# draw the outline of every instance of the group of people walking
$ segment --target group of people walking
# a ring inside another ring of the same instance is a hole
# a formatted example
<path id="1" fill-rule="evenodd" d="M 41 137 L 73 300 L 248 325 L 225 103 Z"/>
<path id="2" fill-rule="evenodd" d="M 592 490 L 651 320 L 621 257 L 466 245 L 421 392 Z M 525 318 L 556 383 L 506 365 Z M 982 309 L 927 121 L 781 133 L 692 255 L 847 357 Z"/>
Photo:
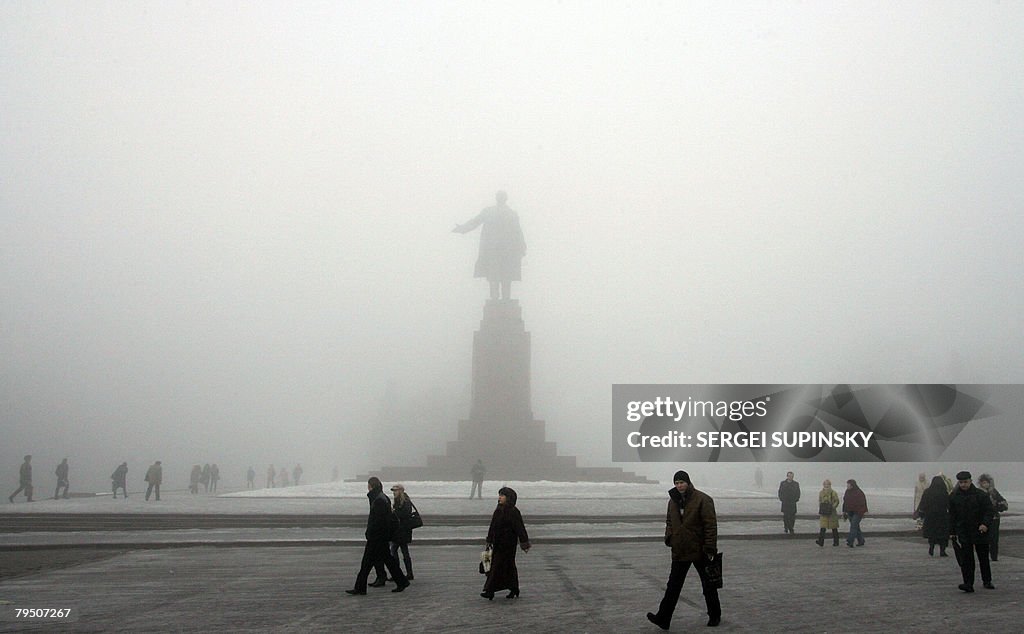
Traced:
<path id="1" fill-rule="evenodd" d="M 24 493 L 27 501 L 32 503 L 34 490 L 32 479 L 32 455 L 25 455 L 19 470 L 19 487 L 9 497 L 9 502 L 13 503 L 18 494 Z M 55 474 L 57 481 L 53 499 L 69 499 L 70 477 L 70 469 L 68 458 L 64 458 L 56 467 Z M 160 500 L 160 486 L 162 482 L 162 469 L 160 461 L 156 461 L 147 471 L 144 479 L 148 484 L 145 500 L 149 500 L 155 490 L 155 500 Z M 124 499 L 128 497 L 127 490 L 127 462 L 122 462 L 111 475 L 112 498 L 116 499 L 118 488 L 122 491 Z"/>
<path id="2" fill-rule="evenodd" d="M 1008 503 L 995 487 L 994 478 L 986 472 L 980 475 L 976 487 L 970 471 L 960 471 L 956 477 L 956 485 L 952 486 L 941 474 L 934 476 L 926 489 L 921 493 L 920 500 L 915 510 L 915 516 L 923 519 L 922 534 L 928 540 L 930 556 L 934 556 L 935 546 L 939 547 L 939 557 L 948 557 L 946 550 L 951 542 L 961 571 L 963 583 L 958 586 L 964 592 L 974 592 L 976 559 L 981 573 L 983 588 L 995 589 L 992 579 L 991 561 L 998 561 L 1000 513 L 1008 510 Z"/>
<path id="3" fill-rule="evenodd" d="M 845 540 L 848 547 L 864 546 L 866 542 L 861 527 L 861 521 L 868 512 L 866 497 L 854 478 L 846 481 L 846 488 L 841 499 L 837 491 L 833 489 L 831 480 L 825 479 L 818 495 L 819 532 L 816 542 L 819 546 L 824 546 L 826 533 L 831 530 L 833 546 L 839 546 L 839 519 L 849 520 L 849 532 Z M 795 480 L 794 473 L 790 471 L 779 485 L 778 498 L 781 502 L 785 534 L 795 535 L 795 521 L 797 513 L 797 503 L 800 499 L 801 494 L 799 482 Z"/>
<path id="4" fill-rule="evenodd" d="M 205 492 L 216 492 L 220 476 L 219 468 L 217 464 L 206 463 L 201 467 L 197 464 L 192 467 L 189 480 L 189 492 L 192 494 L 198 494 L 200 483 L 204 486 Z"/>
<path id="5" fill-rule="evenodd" d="M 302 464 L 296 464 L 291 471 L 291 479 L 289 479 L 289 471 L 286 466 L 277 471 L 272 463 L 267 470 L 265 488 L 271 488 L 295 486 L 299 486 L 303 472 Z M 255 470 L 250 465 L 247 477 L 248 488 L 254 488 Z"/>
<path id="6" fill-rule="evenodd" d="M 397 585 L 391 592 L 403 592 L 414 579 L 412 560 L 409 550 L 415 528 L 423 525 L 419 512 L 401 484 L 392 485 L 393 502 L 384 492 L 381 480 L 374 476 L 367 480 L 367 496 L 370 508 L 365 535 L 366 542 L 359 570 L 353 587 L 345 592 L 351 595 L 366 595 L 368 587 L 384 587 L 389 579 Z M 507 598 L 517 598 L 520 594 L 519 578 L 515 560 L 517 548 L 527 552 L 531 546 L 521 513 L 517 507 L 517 492 L 509 487 L 502 487 L 498 492 L 498 503 L 493 513 L 486 538 L 485 550 L 490 553 L 489 566 L 480 596 L 492 601 L 496 592 L 508 590 Z M 370 571 L 376 571 L 376 578 L 372 583 L 368 582 Z M 402 554 L 402 563 L 397 558 L 399 550 Z M 400 563 L 406 564 L 404 573 Z"/>

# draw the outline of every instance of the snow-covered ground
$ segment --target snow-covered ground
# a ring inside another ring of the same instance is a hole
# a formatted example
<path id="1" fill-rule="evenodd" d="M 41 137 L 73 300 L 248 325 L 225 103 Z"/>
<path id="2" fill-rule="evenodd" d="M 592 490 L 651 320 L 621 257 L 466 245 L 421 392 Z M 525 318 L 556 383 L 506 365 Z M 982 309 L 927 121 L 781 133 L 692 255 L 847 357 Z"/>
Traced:
<path id="1" fill-rule="evenodd" d="M 216 514 L 364 514 L 367 508 L 365 483 L 357 482 L 332 482 L 281 488 L 191 495 L 184 491 L 164 491 L 160 502 L 145 502 L 141 493 L 134 491 L 128 499 L 112 499 L 109 494 L 65 500 L 42 500 L 29 504 L 19 499 L 16 504 L 0 504 L 0 513 L 175 513 Z M 542 482 L 507 482 L 518 493 L 518 507 L 527 515 L 569 515 L 649 516 L 664 513 L 669 484 L 584 483 Z M 431 482 L 405 482 L 406 491 L 424 515 L 461 515 L 490 514 L 496 502 L 498 488 L 507 483 L 485 482 L 483 499 L 468 499 L 470 482 Z M 745 490 L 708 487 L 700 488 L 714 497 L 719 515 L 756 515 L 777 516 L 781 510 L 774 490 Z M 865 490 L 871 514 L 911 513 L 913 491 L 906 489 L 869 489 Z M 815 513 L 818 487 L 804 486 L 799 512 L 807 514 Z M 1004 493 L 1010 501 L 1010 512 L 1024 509 L 1024 493 Z"/>

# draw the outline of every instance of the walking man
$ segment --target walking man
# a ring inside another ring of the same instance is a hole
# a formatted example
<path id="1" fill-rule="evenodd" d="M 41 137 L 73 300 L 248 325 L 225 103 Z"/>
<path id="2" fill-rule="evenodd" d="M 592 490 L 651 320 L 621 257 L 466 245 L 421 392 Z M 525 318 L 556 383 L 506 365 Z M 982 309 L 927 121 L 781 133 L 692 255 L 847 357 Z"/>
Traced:
<path id="1" fill-rule="evenodd" d="M 392 523 L 393 513 L 389 499 L 383 492 L 383 485 L 376 476 L 368 478 L 368 491 L 367 496 L 370 502 L 370 510 L 365 534 L 366 542 L 359 572 L 356 579 L 354 588 L 344 592 L 353 595 L 365 595 L 367 591 L 367 581 L 370 572 L 378 562 L 383 562 L 398 586 L 391 592 L 402 592 L 410 583 L 400 567 L 396 558 L 390 555 L 389 542 L 397 529 L 397 516 Z"/>
<path id="2" fill-rule="evenodd" d="M 957 474 L 957 486 L 949 497 L 950 533 L 954 550 L 961 568 L 963 583 L 958 586 L 960 590 L 970 593 L 974 591 L 975 569 L 975 553 L 977 553 L 983 584 L 986 589 L 994 589 L 989 558 L 988 532 L 994 513 L 990 495 L 974 486 L 971 473 L 963 470 Z"/>
<path id="3" fill-rule="evenodd" d="M 116 494 L 119 487 L 122 490 L 124 499 L 127 499 L 127 493 L 126 486 L 128 466 L 126 461 L 125 461 L 115 469 L 115 470 L 111 475 L 113 499 L 116 499 Z"/>
<path id="4" fill-rule="evenodd" d="M 472 482 L 470 499 L 473 498 L 475 492 L 479 500 L 482 499 L 482 487 L 486 471 L 485 467 L 480 459 L 478 459 L 471 469 Z"/>
<path id="5" fill-rule="evenodd" d="M 795 520 L 797 513 L 797 503 L 800 498 L 800 486 L 798 482 L 794 480 L 794 473 L 791 471 L 786 473 L 786 479 L 781 482 L 778 491 L 778 498 L 781 502 L 781 508 L 784 518 L 784 532 L 790 534 L 794 534 Z"/>
<path id="6" fill-rule="evenodd" d="M 57 485 L 55 490 L 54 499 L 59 499 L 62 497 L 67 500 L 69 496 L 69 470 L 68 459 L 64 458 L 60 464 L 56 467 L 55 474 L 57 477 Z M 61 491 L 63 488 L 63 495 L 61 495 Z"/>
<path id="7" fill-rule="evenodd" d="M 32 496 L 33 492 L 32 481 L 31 455 L 26 455 L 23 462 L 20 467 L 19 474 L 19 488 L 9 496 L 9 500 L 12 504 L 16 496 L 20 493 L 24 492 L 28 502 L 32 502 Z"/>
<path id="8" fill-rule="evenodd" d="M 717 589 L 708 582 L 707 566 L 717 555 L 717 520 L 713 498 L 694 488 L 686 471 L 679 470 L 674 475 L 674 488 L 670 489 L 665 532 L 665 545 L 672 548 L 671 571 L 666 590 L 657 613 L 647 613 L 647 619 L 664 630 L 668 630 L 686 576 L 691 565 L 696 569 L 701 581 L 709 620 L 706 625 L 712 627 L 719 625 L 721 618 L 721 608 Z"/>
<path id="9" fill-rule="evenodd" d="M 160 502 L 160 486 L 162 482 L 162 470 L 161 461 L 158 460 L 152 465 L 148 469 L 144 479 L 148 484 L 147 490 L 145 496 L 145 500 L 149 501 L 151 495 L 155 490 L 155 500 Z"/>

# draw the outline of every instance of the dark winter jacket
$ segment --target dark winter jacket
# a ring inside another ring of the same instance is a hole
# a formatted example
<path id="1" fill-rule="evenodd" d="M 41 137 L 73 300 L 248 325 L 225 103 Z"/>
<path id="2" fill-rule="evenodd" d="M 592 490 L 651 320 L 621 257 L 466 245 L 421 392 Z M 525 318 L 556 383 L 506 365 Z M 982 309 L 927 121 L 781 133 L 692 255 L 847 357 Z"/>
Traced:
<path id="1" fill-rule="evenodd" d="M 389 542 L 391 535 L 390 521 L 392 513 L 390 499 L 380 488 L 367 492 L 370 508 L 365 536 L 369 542 Z"/>
<path id="2" fill-rule="evenodd" d="M 506 505 L 499 504 L 493 513 L 486 539 L 487 543 L 491 544 L 496 552 L 514 552 L 518 543 L 522 544 L 524 551 L 530 548 L 529 539 L 520 511 L 516 508 L 517 496 L 514 490 L 505 487 L 500 490 L 506 497 Z"/>
<path id="3" fill-rule="evenodd" d="M 30 485 L 32 482 L 32 468 L 30 462 L 23 462 L 20 467 L 19 476 L 19 484 L 23 486 L 26 485 Z"/>
<path id="4" fill-rule="evenodd" d="M 950 536 L 954 536 L 963 544 L 989 543 L 987 533 L 980 533 L 979 528 L 980 524 L 990 528 L 992 523 L 994 512 L 990 497 L 987 493 L 973 485 L 965 492 L 957 486 L 949 497 Z"/>
<path id="5" fill-rule="evenodd" d="M 392 536 L 391 541 L 400 544 L 410 544 L 413 540 L 413 530 L 411 527 L 411 521 L 413 505 L 410 499 L 406 495 L 405 503 L 394 507 L 394 512 L 398 518 L 399 522 L 398 531 Z"/>
<path id="6" fill-rule="evenodd" d="M 796 505 L 800 498 L 801 494 L 799 483 L 795 481 L 783 480 L 780 484 L 778 492 L 778 497 L 781 502 L 781 511 L 784 513 L 795 513 L 797 509 Z"/>
<path id="7" fill-rule="evenodd" d="M 863 515 L 867 513 L 868 509 L 865 495 L 861 489 L 857 488 L 852 488 L 845 491 L 843 499 L 843 513 L 855 513 L 859 515 Z"/>
<path id="8" fill-rule="evenodd" d="M 691 485 L 684 496 L 675 487 L 668 491 L 670 499 L 667 507 L 665 540 L 667 545 L 672 546 L 672 561 L 700 561 L 707 555 L 713 556 L 717 551 L 717 519 L 713 499 Z"/>
<path id="9" fill-rule="evenodd" d="M 948 509 L 949 495 L 946 490 L 944 482 L 940 475 L 932 478 L 931 484 L 923 493 L 917 511 L 918 515 L 924 520 L 923 537 L 934 540 L 945 540 L 949 535 L 949 513 Z"/>

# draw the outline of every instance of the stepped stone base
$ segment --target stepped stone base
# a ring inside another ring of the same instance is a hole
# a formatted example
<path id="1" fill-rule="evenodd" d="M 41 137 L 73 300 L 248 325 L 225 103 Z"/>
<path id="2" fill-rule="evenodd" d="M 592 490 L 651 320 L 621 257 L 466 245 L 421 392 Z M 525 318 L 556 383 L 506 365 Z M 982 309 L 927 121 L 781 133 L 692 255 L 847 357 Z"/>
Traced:
<path id="1" fill-rule="evenodd" d="M 448 442 L 445 456 L 428 456 L 426 467 L 386 467 L 370 473 L 388 482 L 433 480 L 450 481 L 470 480 L 472 465 L 480 458 L 486 468 L 486 481 L 575 481 L 649 483 L 650 479 L 613 467 L 578 467 L 575 457 L 558 455 L 555 443 L 545 440 L 545 422 L 533 419 L 530 402 L 530 334 L 525 329 L 518 300 L 487 300 L 480 328 L 474 335 L 472 401 L 469 420 L 459 421 L 457 440 Z"/>

